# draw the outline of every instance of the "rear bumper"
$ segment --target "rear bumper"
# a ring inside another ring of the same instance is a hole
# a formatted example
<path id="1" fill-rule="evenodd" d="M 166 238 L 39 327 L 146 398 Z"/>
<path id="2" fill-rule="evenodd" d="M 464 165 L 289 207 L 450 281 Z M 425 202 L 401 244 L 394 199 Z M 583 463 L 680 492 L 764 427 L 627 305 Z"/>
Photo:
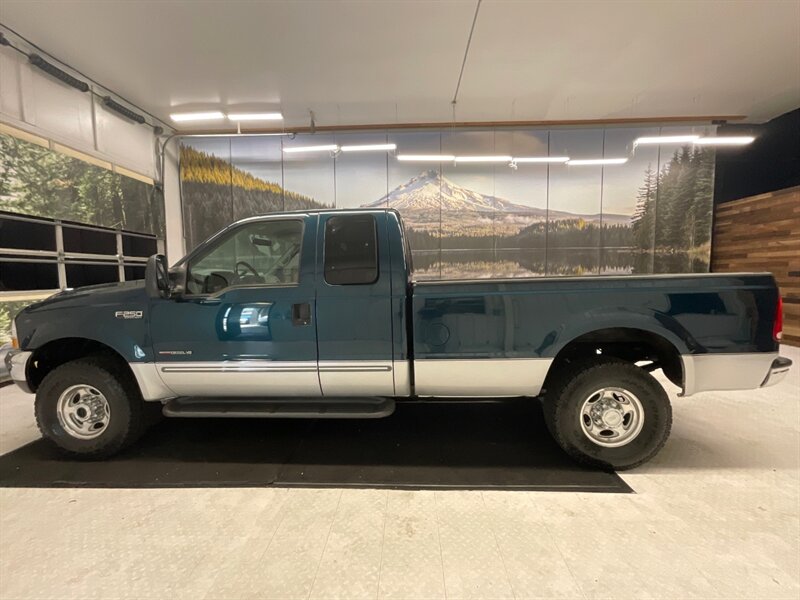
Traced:
<path id="1" fill-rule="evenodd" d="M 683 373 L 683 397 L 706 391 L 749 390 L 776 384 L 784 378 L 792 363 L 789 359 L 780 357 L 776 351 L 767 353 L 746 353 L 742 354 L 722 353 L 711 353 L 695 355 L 682 355 Z"/>
<path id="2" fill-rule="evenodd" d="M 783 357 L 779 357 L 774 360 L 766 377 L 760 387 L 766 387 L 774 385 L 782 381 L 788 373 L 793 363 L 790 359 Z"/>
<path id="3" fill-rule="evenodd" d="M 9 372 L 11 378 L 21 389 L 27 393 L 32 393 L 31 387 L 29 387 L 26 374 L 29 360 L 32 355 L 31 351 L 12 350 L 7 355 L 5 359 L 5 364 Z"/>

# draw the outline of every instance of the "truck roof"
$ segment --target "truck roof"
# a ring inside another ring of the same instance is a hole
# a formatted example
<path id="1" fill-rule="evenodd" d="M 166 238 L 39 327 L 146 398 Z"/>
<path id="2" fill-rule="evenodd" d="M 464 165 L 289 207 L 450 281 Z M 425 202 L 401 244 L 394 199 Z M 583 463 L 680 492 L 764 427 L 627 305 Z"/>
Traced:
<path id="1" fill-rule="evenodd" d="M 399 211 L 393 208 L 385 207 L 337 208 L 332 207 L 328 208 L 301 209 L 288 211 L 279 211 L 260 214 L 240 219 L 229 224 L 225 229 L 233 225 L 245 222 L 267 218 L 271 218 L 283 216 L 299 215 L 328 213 L 379 212 L 392 212 L 399 215 Z"/>

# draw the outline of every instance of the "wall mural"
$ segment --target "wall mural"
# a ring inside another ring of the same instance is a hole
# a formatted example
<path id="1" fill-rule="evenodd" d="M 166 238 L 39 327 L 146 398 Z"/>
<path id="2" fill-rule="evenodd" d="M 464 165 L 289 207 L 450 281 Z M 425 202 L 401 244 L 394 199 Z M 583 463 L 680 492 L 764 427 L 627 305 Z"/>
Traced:
<path id="1" fill-rule="evenodd" d="M 645 128 L 383 132 L 262 137 L 229 137 L 183 138 L 181 152 L 182 197 L 188 250 L 236 219 L 274 211 L 313 208 L 391 207 L 400 211 L 408 230 L 417 279 L 685 272 L 708 271 L 714 179 L 714 150 L 708 147 L 671 145 L 634 147 L 633 141 L 640 136 L 713 133 L 713 128 Z M 396 154 L 547 156 L 568 156 L 572 158 L 625 157 L 625 164 L 597 166 L 519 163 L 513 168 L 506 163 L 425 163 L 398 161 Z M 303 146 L 380 144 L 397 143 L 397 152 L 287 153 L 283 149 Z"/>
<path id="2" fill-rule="evenodd" d="M 153 234 L 164 238 L 164 207 L 162 195 L 151 185 L 6 134 L 0 134 L 0 210 L 29 215 L 68 220 Z M 0 346 L 9 340 L 11 319 L 30 301 L 9 302 L 0 299 Z"/>
<path id="3" fill-rule="evenodd" d="M 152 185 L 5 134 L 0 134 L 0 210 L 50 218 L 68 220 L 109 227 L 120 227 L 128 230 L 164 236 L 164 211 L 163 200 Z"/>

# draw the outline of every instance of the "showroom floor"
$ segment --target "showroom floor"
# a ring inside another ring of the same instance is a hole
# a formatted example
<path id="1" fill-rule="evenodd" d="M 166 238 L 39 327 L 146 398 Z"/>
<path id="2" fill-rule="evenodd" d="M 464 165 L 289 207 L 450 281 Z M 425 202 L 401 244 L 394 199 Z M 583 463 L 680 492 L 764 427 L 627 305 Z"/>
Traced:
<path id="1" fill-rule="evenodd" d="M 670 442 L 650 464 L 622 476 L 636 494 L 558 493 L 498 491 L 403 491 L 340 489 L 24 489 L 0 488 L 0 598 L 383 598 L 799 598 L 800 583 L 800 350 L 786 347 L 781 352 L 796 362 L 788 380 L 776 387 L 750 392 L 704 394 L 688 399 L 678 399 L 670 388 L 676 417 Z M 29 397 L 13 387 L 0 388 L 0 452 L 6 453 L 37 438 Z"/>

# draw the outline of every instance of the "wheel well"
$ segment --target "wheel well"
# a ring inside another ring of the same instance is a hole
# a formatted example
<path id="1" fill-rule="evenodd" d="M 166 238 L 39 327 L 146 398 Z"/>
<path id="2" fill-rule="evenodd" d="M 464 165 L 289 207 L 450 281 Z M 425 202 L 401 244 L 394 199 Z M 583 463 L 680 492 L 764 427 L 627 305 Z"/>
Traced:
<path id="1" fill-rule="evenodd" d="M 644 330 L 629 328 L 608 328 L 587 333 L 574 339 L 561 349 L 555 358 L 549 373 L 553 373 L 572 361 L 600 356 L 611 357 L 633 363 L 649 362 L 645 367 L 649 372 L 660 368 L 673 384 L 683 387 L 683 370 L 680 353 L 674 345 L 662 336 Z"/>
<path id="2" fill-rule="evenodd" d="M 126 360 L 113 348 L 97 341 L 83 338 L 63 338 L 46 343 L 34 351 L 28 366 L 27 377 L 31 390 L 35 392 L 39 385 L 46 375 L 59 366 L 68 362 L 82 358 L 91 357 L 99 357 L 113 362 L 120 367 L 122 373 L 127 373 L 135 382 L 135 378 Z"/>

